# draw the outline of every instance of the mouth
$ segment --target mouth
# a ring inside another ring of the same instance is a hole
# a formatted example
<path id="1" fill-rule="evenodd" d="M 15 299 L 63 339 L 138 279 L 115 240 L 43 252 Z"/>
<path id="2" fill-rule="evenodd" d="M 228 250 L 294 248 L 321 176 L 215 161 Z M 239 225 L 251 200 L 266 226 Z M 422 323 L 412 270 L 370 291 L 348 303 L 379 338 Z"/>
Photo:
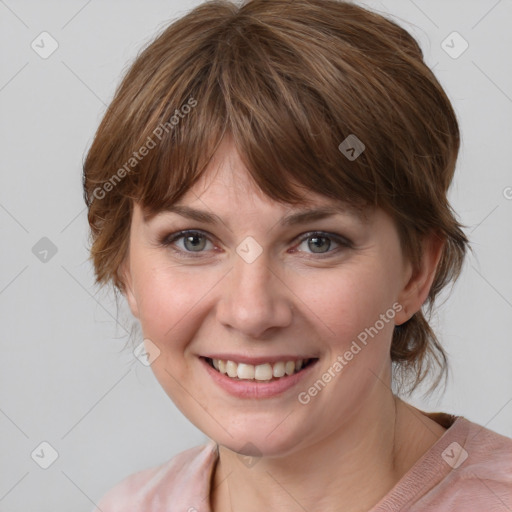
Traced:
<path id="1" fill-rule="evenodd" d="M 300 373 L 317 362 L 319 358 L 313 358 L 271 362 L 256 365 L 241 363 L 229 360 L 216 359 L 200 356 L 206 363 L 217 372 L 235 381 L 271 382 L 280 380 L 296 374 Z"/>

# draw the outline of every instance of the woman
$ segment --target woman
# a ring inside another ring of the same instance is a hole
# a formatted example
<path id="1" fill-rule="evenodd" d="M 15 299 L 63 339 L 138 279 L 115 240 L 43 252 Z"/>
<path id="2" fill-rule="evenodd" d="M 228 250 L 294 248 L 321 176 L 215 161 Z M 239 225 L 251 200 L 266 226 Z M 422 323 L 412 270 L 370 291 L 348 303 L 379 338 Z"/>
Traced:
<path id="1" fill-rule="evenodd" d="M 446 372 L 446 357 L 425 316 L 439 292 L 459 275 L 469 243 L 446 198 L 459 150 L 459 126 L 447 96 L 424 62 L 420 47 L 408 33 L 390 20 L 350 3 L 332 0 L 252 0 L 239 5 L 219 0 L 202 4 L 171 25 L 139 55 L 123 80 L 99 128 L 84 164 L 84 191 L 92 234 L 91 256 L 99 285 L 111 282 L 123 293 L 145 336 L 140 357 L 147 361 L 164 390 L 187 418 L 210 438 L 210 443 L 180 453 L 164 465 L 138 472 L 122 481 L 101 500 L 96 510 L 233 512 L 278 511 L 505 510 L 512 508 L 512 440 L 460 417 L 422 412 L 400 399 L 391 389 L 412 390 L 437 370 L 436 386 Z"/>

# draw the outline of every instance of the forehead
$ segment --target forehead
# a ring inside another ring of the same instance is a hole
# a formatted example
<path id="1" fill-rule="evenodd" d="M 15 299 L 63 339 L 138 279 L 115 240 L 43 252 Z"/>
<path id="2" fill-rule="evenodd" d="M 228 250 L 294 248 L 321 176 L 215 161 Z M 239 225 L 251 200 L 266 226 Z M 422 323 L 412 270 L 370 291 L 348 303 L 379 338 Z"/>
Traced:
<path id="1" fill-rule="evenodd" d="M 275 200 L 264 193 L 260 188 L 245 165 L 230 137 L 226 137 L 220 145 L 200 177 L 177 201 L 169 202 L 156 211 L 148 208 L 143 208 L 143 220 L 147 222 L 157 215 L 168 214 L 175 214 L 192 220 L 209 224 L 229 224 L 229 217 L 245 210 L 251 214 L 258 214 L 264 211 L 270 211 L 281 218 L 281 223 L 286 226 L 296 225 L 337 215 L 352 217 L 363 223 L 367 223 L 373 208 L 360 202 L 349 202 L 340 198 L 336 199 L 308 190 L 303 186 L 296 183 L 286 183 L 286 187 L 293 190 L 301 199 L 295 203 Z"/>
<path id="2" fill-rule="evenodd" d="M 291 226 L 319 220 L 337 215 L 351 216 L 364 223 L 368 223 L 368 215 L 364 210 L 354 209 L 349 206 L 337 205 L 325 206 L 293 207 L 286 210 L 288 212 L 281 218 L 281 224 L 287 226 Z M 225 223 L 221 216 L 206 209 L 199 207 L 194 207 L 184 204 L 179 203 L 165 208 L 158 213 L 159 215 L 168 213 L 175 214 L 188 219 L 208 224 L 214 224 Z M 149 219 L 149 215 L 144 215 L 145 222 Z"/>

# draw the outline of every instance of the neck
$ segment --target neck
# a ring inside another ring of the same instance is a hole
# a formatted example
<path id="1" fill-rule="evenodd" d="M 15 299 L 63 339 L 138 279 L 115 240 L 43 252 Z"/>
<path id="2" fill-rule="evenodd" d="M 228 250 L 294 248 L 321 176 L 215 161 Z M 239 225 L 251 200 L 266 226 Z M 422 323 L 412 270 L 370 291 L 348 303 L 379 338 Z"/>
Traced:
<path id="1" fill-rule="evenodd" d="M 211 505 L 213 512 L 254 512 L 264 510 L 279 510 L 285 512 L 301 512 L 308 510 L 339 511 L 342 503 L 344 512 L 367 511 L 380 501 L 412 466 L 435 442 L 444 433 L 445 429 L 396 397 L 389 390 L 378 402 L 378 407 L 362 409 L 353 419 L 318 442 L 282 457 L 262 457 L 251 468 L 242 464 L 239 455 L 223 446 L 219 446 L 219 455 L 212 484 Z"/>

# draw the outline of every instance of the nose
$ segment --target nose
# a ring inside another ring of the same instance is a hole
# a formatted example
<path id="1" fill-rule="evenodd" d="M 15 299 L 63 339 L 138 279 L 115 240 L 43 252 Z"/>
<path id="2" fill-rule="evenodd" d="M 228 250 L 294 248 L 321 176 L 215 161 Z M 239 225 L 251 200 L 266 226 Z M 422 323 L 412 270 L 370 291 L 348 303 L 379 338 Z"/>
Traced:
<path id="1" fill-rule="evenodd" d="M 217 308 L 217 319 L 222 324 L 238 331 L 251 338 L 259 338 L 264 337 L 267 331 L 272 331 L 276 328 L 282 328 L 291 324 L 292 318 L 292 300 L 293 294 L 290 286 L 275 269 L 270 268 L 267 256 L 263 253 L 254 261 L 249 263 L 237 255 L 234 259 L 234 266 L 225 279 L 222 295 Z"/>

